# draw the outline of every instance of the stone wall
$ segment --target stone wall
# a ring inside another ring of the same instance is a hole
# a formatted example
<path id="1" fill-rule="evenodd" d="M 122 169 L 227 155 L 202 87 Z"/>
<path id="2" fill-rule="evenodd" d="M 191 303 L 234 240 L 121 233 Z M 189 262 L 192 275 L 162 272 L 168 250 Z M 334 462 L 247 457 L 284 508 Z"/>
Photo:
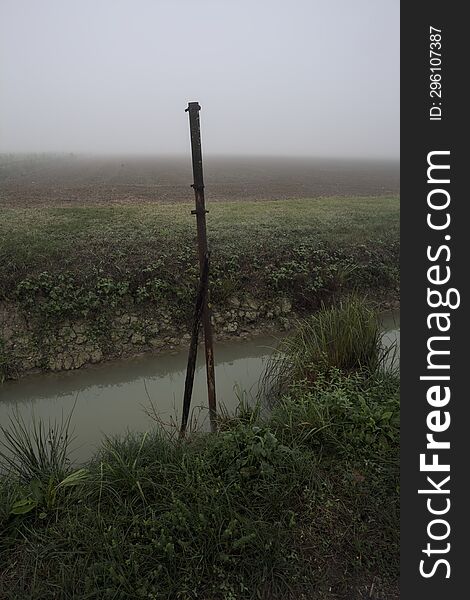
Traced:
<path id="1" fill-rule="evenodd" d="M 138 309 L 132 305 L 125 311 L 119 311 L 109 317 L 106 328 L 98 331 L 93 321 L 78 320 L 74 322 L 66 322 L 53 326 L 40 323 L 13 304 L 1 304 L 0 309 L 0 379 L 16 378 L 28 373 L 38 371 L 55 371 L 75 369 L 108 359 L 128 357 L 146 352 L 165 352 L 188 346 L 190 339 L 190 326 L 174 323 L 170 311 L 160 308 Z M 233 296 L 225 306 L 213 308 L 213 323 L 216 340 L 237 337 L 248 337 L 264 332 L 289 329 L 295 318 L 290 300 L 286 298 L 277 299 L 270 302 L 260 302 L 250 297 L 242 299 Z"/>

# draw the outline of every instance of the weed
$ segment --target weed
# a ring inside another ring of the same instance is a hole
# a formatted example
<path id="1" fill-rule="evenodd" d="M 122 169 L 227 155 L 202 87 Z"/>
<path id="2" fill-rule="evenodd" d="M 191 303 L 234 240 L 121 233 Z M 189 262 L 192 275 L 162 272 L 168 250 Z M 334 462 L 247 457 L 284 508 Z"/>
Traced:
<path id="1" fill-rule="evenodd" d="M 367 300 L 355 296 L 342 299 L 336 304 L 326 307 L 299 323 L 294 334 L 285 338 L 270 359 L 264 376 L 263 389 L 264 394 L 278 395 L 293 383 L 305 380 L 312 382 L 318 377 L 332 369 L 337 369 L 346 373 L 363 370 L 373 373 L 385 364 L 387 356 L 394 348 L 383 349 L 381 340 L 382 336 L 378 313 L 371 308 Z"/>
<path id="2" fill-rule="evenodd" d="M 147 205 L 138 206 L 25 209 L 7 209 L 0 225 L 2 299 L 19 304 L 27 314 L 48 325 L 79 317 L 94 321 L 97 315 L 125 308 L 131 303 L 144 308 L 151 304 L 170 308 L 176 322 L 183 323 L 190 312 L 198 275 L 197 255 L 189 205 Z M 221 306 L 232 296 L 250 295 L 260 300 L 288 295 L 296 310 L 311 310 L 338 291 L 356 289 L 394 292 L 398 279 L 398 202 L 396 198 L 331 198 L 299 200 L 284 202 L 244 202 L 242 216 L 237 203 L 216 203 L 211 209 L 209 232 L 211 252 L 211 287 L 213 301 Z M 351 225 L 347 228 L 341 226 L 346 218 Z"/>
<path id="3" fill-rule="evenodd" d="M 52 480 L 59 482 L 70 473 L 69 447 L 73 438 L 70 431 L 70 421 L 73 413 L 73 409 L 66 419 L 61 422 L 49 422 L 46 427 L 43 421 L 33 420 L 30 428 L 19 413 L 13 413 L 9 427 L 0 426 L 4 440 L 0 442 L 0 469 L 15 476 L 22 481 L 28 481 L 35 479 L 42 481 Z"/>

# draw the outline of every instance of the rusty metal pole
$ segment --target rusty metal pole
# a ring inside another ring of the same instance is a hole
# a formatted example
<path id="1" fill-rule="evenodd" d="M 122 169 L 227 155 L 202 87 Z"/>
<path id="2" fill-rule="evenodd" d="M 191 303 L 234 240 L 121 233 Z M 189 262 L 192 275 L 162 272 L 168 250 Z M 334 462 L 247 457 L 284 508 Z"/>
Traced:
<path id="1" fill-rule="evenodd" d="M 191 341 L 188 354 L 188 358 L 184 392 L 182 417 L 180 431 L 180 438 L 184 437 L 186 431 L 189 415 L 196 363 L 197 355 L 197 349 L 199 334 L 200 324 L 204 306 L 204 301 L 207 296 L 208 282 L 208 271 L 209 265 L 208 258 L 206 255 L 205 260 L 203 273 L 201 274 L 196 301 L 193 322 Z"/>
<path id="2" fill-rule="evenodd" d="M 203 275 L 205 262 L 209 256 L 208 249 L 206 227 L 206 210 L 205 205 L 201 141 L 199 112 L 201 108 L 198 102 L 189 102 L 186 111 L 189 115 L 192 157 L 193 179 L 193 187 L 195 194 L 195 201 L 196 209 L 191 213 L 196 215 L 197 228 L 198 250 L 201 279 Z M 211 429 L 214 433 L 217 424 L 214 356 L 210 306 L 209 305 L 207 292 L 204 298 L 202 316 L 205 346 L 206 366 L 209 412 Z"/>

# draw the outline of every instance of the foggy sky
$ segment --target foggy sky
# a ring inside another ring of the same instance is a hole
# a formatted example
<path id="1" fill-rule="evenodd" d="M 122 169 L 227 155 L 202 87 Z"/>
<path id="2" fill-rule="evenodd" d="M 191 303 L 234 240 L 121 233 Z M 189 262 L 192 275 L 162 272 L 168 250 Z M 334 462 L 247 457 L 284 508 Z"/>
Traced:
<path id="1" fill-rule="evenodd" d="M 399 149 L 399 0 L 158 0 L 0 0 L 0 152 L 184 153 L 188 151 L 188 119 L 184 111 L 188 101 L 200 101 L 203 144 L 205 154 L 244 154 L 398 158 Z"/>

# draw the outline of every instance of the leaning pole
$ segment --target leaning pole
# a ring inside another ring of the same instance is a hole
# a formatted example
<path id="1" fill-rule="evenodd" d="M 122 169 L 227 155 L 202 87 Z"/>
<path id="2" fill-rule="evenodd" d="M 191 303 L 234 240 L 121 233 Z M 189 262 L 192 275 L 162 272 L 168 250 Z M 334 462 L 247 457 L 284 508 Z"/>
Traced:
<path id="1" fill-rule="evenodd" d="M 195 210 L 190 212 L 196 216 L 198 252 L 200 271 L 200 282 L 194 318 L 193 333 L 190 351 L 188 359 L 188 368 L 185 387 L 185 395 L 183 405 L 183 415 L 181 432 L 183 435 L 186 428 L 189 411 L 194 373 L 194 367 L 200 318 L 202 318 L 204 336 L 209 414 L 211 431 L 216 431 L 217 423 L 214 356 L 210 305 L 208 299 L 209 253 L 208 249 L 206 225 L 206 210 L 205 205 L 200 124 L 199 112 L 201 108 L 198 102 L 189 102 L 186 111 L 189 115 L 192 158 L 193 180 L 192 186 L 195 194 Z"/>

